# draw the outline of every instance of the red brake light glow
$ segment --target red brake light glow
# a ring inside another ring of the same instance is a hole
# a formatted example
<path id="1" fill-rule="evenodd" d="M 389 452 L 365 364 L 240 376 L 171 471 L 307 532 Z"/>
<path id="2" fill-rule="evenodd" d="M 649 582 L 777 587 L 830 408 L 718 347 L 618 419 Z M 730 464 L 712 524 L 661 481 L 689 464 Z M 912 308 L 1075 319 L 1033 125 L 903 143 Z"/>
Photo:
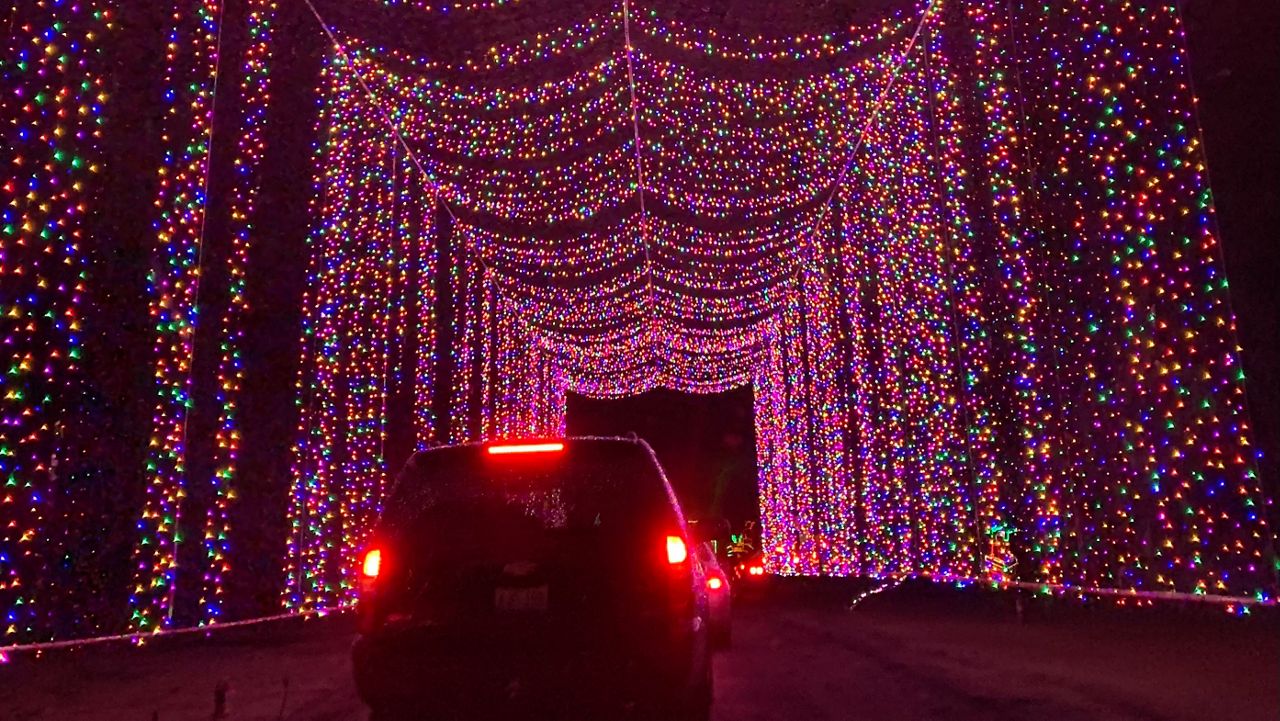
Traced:
<path id="1" fill-rule="evenodd" d="M 719 577 L 713 576 L 707 579 L 707 585 L 708 589 L 714 591 L 722 589 L 723 583 Z"/>
<path id="2" fill-rule="evenodd" d="M 365 556 L 362 569 L 364 577 L 370 579 L 377 578 L 380 572 L 381 566 L 382 554 L 379 549 L 371 549 Z"/>
<path id="3" fill-rule="evenodd" d="M 753 576 L 764 576 L 764 567 L 756 565 L 749 568 L 749 574 Z"/>
<path id="4" fill-rule="evenodd" d="M 687 547 L 682 537 L 677 535 L 668 535 L 666 538 L 666 550 L 668 563 L 672 565 L 677 565 L 685 562 L 688 557 L 688 552 Z"/>
<path id="5" fill-rule="evenodd" d="M 489 455 L 503 455 L 537 453 L 549 453 L 562 452 L 565 447 L 564 443 L 558 442 L 550 442 L 548 443 L 501 445 L 490 446 L 486 449 Z"/>

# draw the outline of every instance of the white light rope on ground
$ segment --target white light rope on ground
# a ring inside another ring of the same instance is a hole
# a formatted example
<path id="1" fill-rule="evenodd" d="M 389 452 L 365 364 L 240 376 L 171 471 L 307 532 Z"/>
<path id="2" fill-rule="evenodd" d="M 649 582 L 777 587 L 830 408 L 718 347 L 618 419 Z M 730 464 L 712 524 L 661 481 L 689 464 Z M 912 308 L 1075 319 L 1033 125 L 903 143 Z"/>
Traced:
<path id="1" fill-rule="evenodd" d="M 899 586 L 909 578 L 906 576 L 902 576 L 892 578 L 881 584 L 864 591 L 852 599 L 846 610 L 852 611 L 862 602 L 870 597 L 895 588 Z"/>
<path id="2" fill-rule="evenodd" d="M 895 589 L 907 581 L 916 578 L 940 584 L 959 584 L 992 587 L 1002 590 L 1028 590 L 1043 593 L 1050 592 L 1061 595 L 1094 596 L 1123 600 L 1195 603 L 1224 606 L 1229 609 L 1256 607 L 1277 607 L 1280 603 L 1277 599 L 1234 596 L 1215 594 L 1199 594 L 1175 591 L 1151 591 L 1136 589 L 1115 589 L 1076 587 L 1058 584 L 1017 581 L 998 581 L 993 579 L 926 574 L 913 574 L 894 577 L 855 596 L 845 609 L 851 611 L 868 598 Z"/>
<path id="3" fill-rule="evenodd" d="M 1074 587 L 1056 584 L 940 576 L 922 575 L 897 577 L 863 592 L 854 597 L 846 609 L 852 610 L 867 598 L 896 588 L 911 578 L 919 578 L 937 583 L 959 583 L 994 587 L 1004 590 L 1018 589 L 1043 592 L 1047 591 L 1063 595 L 1095 596 L 1119 599 L 1131 599 L 1136 601 L 1185 602 L 1245 608 L 1254 606 L 1261 607 L 1274 607 L 1278 605 L 1276 599 L 1263 599 L 1213 594 L 1199 594 L 1171 591 L 1153 591 Z"/>
<path id="4" fill-rule="evenodd" d="M 1254 607 L 1280 607 L 1280 600 L 1273 597 L 1263 598 L 1206 593 L 1201 594 L 1178 591 L 1157 591 L 1138 589 L 1116 589 L 1073 586 L 1056 583 L 993 580 L 995 579 L 922 573 L 914 576 L 940 583 L 950 583 L 983 585 L 1003 589 L 1019 589 L 1043 592 L 1052 592 L 1064 595 L 1095 596 L 1137 600 L 1199 603 L 1227 606 Z"/>
<path id="5" fill-rule="evenodd" d="M 128 642 L 140 646 L 150 639 L 193 635 L 202 633 L 209 634 L 219 631 L 293 619 L 302 619 L 321 618 L 342 613 L 351 610 L 352 606 L 337 607 L 279 614 L 270 616 L 175 629 L 132 633 L 6 646 L 0 647 L 0 665 L 8 663 L 14 654 L 33 653 L 39 654 L 48 651 L 74 649 L 116 642 Z"/>
<path id="6" fill-rule="evenodd" d="M 914 574 L 894 577 L 855 596 L 845 609 L 851 611 L 868 598 L 897 588 L 907 581 L 916 578 L 939 583 L 987 586 L 1002 589 L 1017 589 L 1073 595 L 1150 601 L 1199 603 L 1229 607 L 1278 607 L 1280 603 L 1277 599 L 1165 591 L 1129 590 L 1069 586 L 1061 584 L 997 580 L 937 574 Z M 6 646 L 0 648 L 0 665 L 8 663 L 14 654 L 73 649 L 116 642 L 128 642 L 143 646 L 148 639 L 195 635 L 201 633 L 209 635 L 219 631 L 293 619 L 321 618 L 350 611 L 353 605 L 303 611 L 208 625 L 142 633 L 134 633 Z"/>

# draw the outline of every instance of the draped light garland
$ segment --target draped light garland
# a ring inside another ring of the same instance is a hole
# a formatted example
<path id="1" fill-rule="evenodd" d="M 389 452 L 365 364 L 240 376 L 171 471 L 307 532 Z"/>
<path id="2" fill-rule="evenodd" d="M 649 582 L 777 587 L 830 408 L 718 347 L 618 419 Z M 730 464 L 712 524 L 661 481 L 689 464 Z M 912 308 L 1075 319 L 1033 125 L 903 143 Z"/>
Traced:
<path id="1" fill-rule="evenodd" d="M 567 392 L 616 397 L 663 386 L 699 393 L 753 385 L 767 564 L 774 572 L 977 580 L 1069 590 L 1275 599 L 1277 569 L 1253 441 L 1178 7 L 1091 1 L 1058 6 L 936 0 L 861 27 L 798 35 L 738 35 L 665 17 L 646 2 L 626 3 L 458 58 L 390 46 L 351 10 L 327 19 L 336 46 L 316 89 L 322 102 L 301 348 L 283 603 L 292 610 L 323 609 L 355 600 L 357 559 L 403 454 L 441 442 L 563 434 Z M 200 295 L 223 15 L 216 0 L 176 0 L 166 65 L 163 133 L 148 300 L 154 327 L 156 397 L 130 598 L 132 629 L 148 633 L 173 625 L 179 581 L 201 625 L 221 620 L 234 547 L 230 515 L 239 487 L 247 302 L 269 102 L 276 0 L 249 0 L 233 93 L 226 229 L 211 282 L 227 284 L 217 323 L 202 325 L 217 352 L 212 454 L 205 478 L 188 478 L 187 452 Z M 91 0 L 38 0 L 17 9 L 0 71 L 15 91 L 0 100 L 7 160 L 0 210 L 0 320 L 6 360 L 0 423 L 0 629 L 7 640 L 46 637 L 56 625 L 50 562 L 62 425 L 80 369 L 86 216 L 95 187 L 104 83 L 92 60 L 112 15 Z M 523 12 L 518 1 L 383 0 L 388 12 L 431 18 Z"/>
<path id="2" fill-rule="evenodd" d="M 0 265 L 0 341 L 3 377 L 0 395 L 0 644 L 49 636 L 54 625 L 47 581 L 53 562 L 49 538 L 58 523 L 53 505 L 61 446 L 59 414 L 73 403 L 74 380 L 82 371 L 82 299 L 86 289 L 86 218 L 96 192 L 106 91 L 98 55 L 104 34 L 113 28 L 113 15 L 107 3 L 39 1 L 13 7 L 0 67 L 5 92 L 0 99 Z"/>
<path id="3" fill-rule="evenodd" d="M 387 6 L 405 5 L 428 11 L 435 11 L 440 13 L 459 12 L 469 12 L 495 9 L 518 4 L 522 0 L 472 0 L 457 2 L 426 2 L 422 0 L 380 0 Z"/>
<path id="4" fill-rule="evenodd" d="M 1026 349 L 1017 378 L 1041 395 L 1025 407 L 1028 464 L 1042 470 L 1022 485 L 1024 496 L 1009 503 L 1014 538 L 1021 536 L 1034 567 L 1021 574 L 1028 580 L 1101 587 L 1272 598 L 1276 568 L 1248 420 L 1239 355 L 1188 70 L 1185 37 L 1177 6 L 1091 2 L 1026 10 L 1013 17 L 1002 3 L 981 3 L 973 6 L 975 42 L 987 66 L 988 167 L 998 167 L 1007 184 L 1022 182 L 1031 193 L 997 195 L 998 234 L 1012 253 L 1026 260 L 1033 314 L 1015 314 L 1013 333 Z M 1036 227 L 1044 239 L 1034 244 L 1027 228 Z"/>
<path id="5" fill-rule="evenodd" d="M 993 2 L 935 2 L 866 28 L 794 37 L 747 37 L 687 27 L 637 3 L 458 61 L 432 60 L 362 39 L 357 22 L 334 25 L 345 49 L 326 70 L 322 202 L 314 263 L 354 263 L 338 248 L 377 236 L 359 229 L 385 210 L 369 189 L 384 181 L 386 130 L 368 131 L 369 118 L 382 117 L 432 177 L 416 179 L 418 191 L 446 203 L 453 220 L 428 243 L 447 287 L 410 288 L 436 353 L 419 364 L 418 380 L 447 386 L 417 396 L 421 439 L 447 426 L 450 441 L 558 433 L 567 389 L 601 397 L 637 393 L 659 385 L 697 392 L 754 384 L 765 547 L 774 572 L 1036 582 L 1063 588 L 1144 589 L 1273 598 L 1275 574 L 1248 426 L 1176 8 L 1094 3 L 1024 9 Z M 365 527 L 337 528 L 326 499 L 377 492 L 388 469 L 367 463 L 341 485 L 322 465 L 296 467 L 296 526 L 311 540 L 290 546 L 291 578 L 345 578 Z M 317 406 L 308 391 L 303 403 L 343 421 L 304 414 L 305 455 L 352 459 L 361 433 L 345 419 L 364 413 L 356 395 Z M 343 323 L 326 330 L 327 342 L 378 343 L 382 326 Z M 350 598 L 325 580 L 289 600 L 305 608 Z M 313 355 L 302 383 L 352 381 Z M 315 275 L 313 293 L 336 293 L 352 281 L 341 274 Z M 570 54 L 582 58 L 567 72 L 543 72 Z"/>

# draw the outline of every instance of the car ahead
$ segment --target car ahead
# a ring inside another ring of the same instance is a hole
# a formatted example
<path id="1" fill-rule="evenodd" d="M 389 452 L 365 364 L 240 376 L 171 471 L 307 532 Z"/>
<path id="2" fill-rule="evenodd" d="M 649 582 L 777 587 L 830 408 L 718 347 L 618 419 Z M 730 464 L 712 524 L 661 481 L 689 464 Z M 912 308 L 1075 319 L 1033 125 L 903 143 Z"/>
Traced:
<path id="1" fill-rule="evenodd" d="M 377 719 L 530 717 L 611 717 L 619 711 L 642 717 L 707 720 L 712 696 L 707 583 L 677 500 L 649 445 L 636 439 L 572 438 L 547 441 L 442 447 L 414 454 L 396 481 L 364 557 L 358 615 L 360 633 L 352 651 L 356 688 Z"/>
<path id="2" fill-rule="evenodd" d="M 711 640 L 714 647 L 722 649 L 731 646 L 731 589 L 728 576 L 723 569 L 717 556 L 712 542 L 708 541 L 697 544 L 698 557 L 703 567 L 707 590 Z"/>
<path id="3" fill-rule="evenodd" d="M 763 584 L 767 578 L 764 563 L 763 553 L 756 551 L 752 552 L 738 559 L 733 566 L 733 573 L 734 589 L 740 593 L 758 590 Z"/>

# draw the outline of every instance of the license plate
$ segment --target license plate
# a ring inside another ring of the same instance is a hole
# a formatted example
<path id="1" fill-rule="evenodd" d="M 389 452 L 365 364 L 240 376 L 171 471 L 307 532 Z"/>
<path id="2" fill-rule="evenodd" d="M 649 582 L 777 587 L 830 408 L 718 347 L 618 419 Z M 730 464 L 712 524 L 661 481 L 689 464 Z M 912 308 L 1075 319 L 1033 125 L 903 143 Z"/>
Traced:
<path id="1" fill-rule="evenodd" d="M 519 612 L 543 612 L 547 611 L 549 594 L 547 585 L 522 588 L 510 588 L 500 587 L 495 590 L 495 608 L 500 611 Z"/>

